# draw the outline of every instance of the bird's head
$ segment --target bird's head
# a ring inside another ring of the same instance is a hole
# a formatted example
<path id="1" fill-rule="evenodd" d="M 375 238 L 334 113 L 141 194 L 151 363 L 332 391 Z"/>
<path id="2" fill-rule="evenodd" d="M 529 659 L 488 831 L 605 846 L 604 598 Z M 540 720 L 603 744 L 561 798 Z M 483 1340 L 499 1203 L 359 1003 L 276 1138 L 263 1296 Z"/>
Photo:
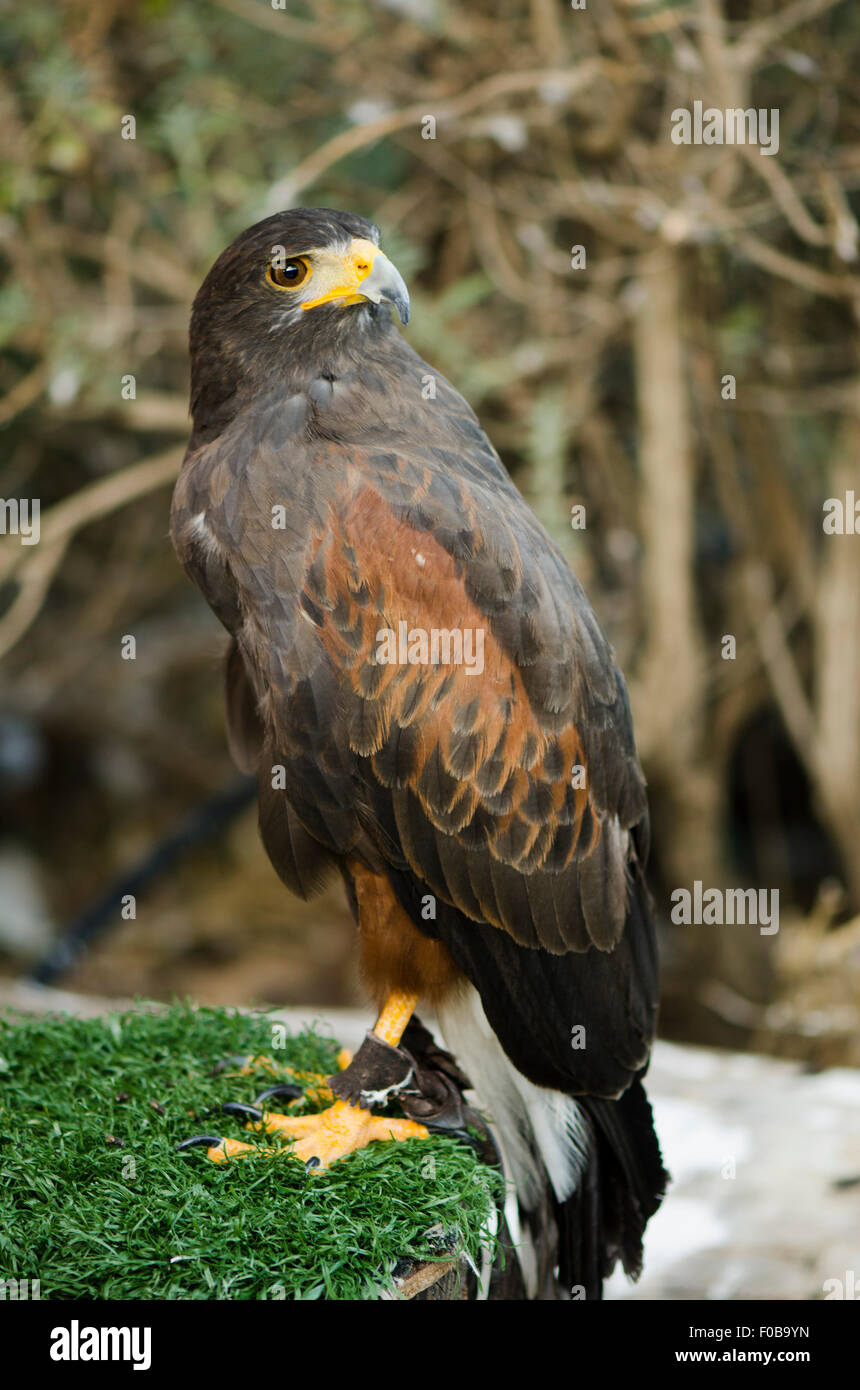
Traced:
<path id="1" fill-rule="evenodd" d="M 390 329 L 389 304 L 405 324 L 409 318 L 409 296 L 401 274 L 378 247 L 379 229 L 364 218 L 335 210 L 299 208 L 275 214 L 244 231 L 214 262 L 195 299 L 191 320 L 192 408 L 196 420 L 201 410 L 222 420 L 229 403 L 272 385 L 273 379 L 302 362 L 323 364 L 329 354 L 348 350 L 350 338 L 358 339 L 371 324 Z"/>

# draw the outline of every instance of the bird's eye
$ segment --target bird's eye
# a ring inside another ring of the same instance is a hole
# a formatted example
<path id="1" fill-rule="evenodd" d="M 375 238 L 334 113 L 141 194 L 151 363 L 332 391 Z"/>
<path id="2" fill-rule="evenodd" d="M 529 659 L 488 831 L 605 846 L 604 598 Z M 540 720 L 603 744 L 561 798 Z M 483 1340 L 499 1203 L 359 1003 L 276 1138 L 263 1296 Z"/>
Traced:
<path id="1" fill-rule="evenodd" d="M 304 259 L 292 259 L 287 261 L 282 265 L 269 264 L 266 277 L 271 284 L 282 289 L 294 289 L 308 277 L 310 267 Z"/>

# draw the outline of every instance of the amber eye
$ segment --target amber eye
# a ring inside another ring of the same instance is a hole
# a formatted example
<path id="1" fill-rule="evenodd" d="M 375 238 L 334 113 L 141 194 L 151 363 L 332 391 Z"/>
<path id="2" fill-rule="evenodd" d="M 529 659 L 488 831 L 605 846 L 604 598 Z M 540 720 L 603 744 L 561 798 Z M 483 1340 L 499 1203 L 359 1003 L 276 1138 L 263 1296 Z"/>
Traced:
<path id="1" fill-rule="evenodd" d="M 292 259 L 279 266 L 270 264 L 267 270 L 267 278 L 271 284 L 283 289 L 292 289 L 298 286 L 307 278 L 310 268 L 307 262 L 302 259 Z"/>

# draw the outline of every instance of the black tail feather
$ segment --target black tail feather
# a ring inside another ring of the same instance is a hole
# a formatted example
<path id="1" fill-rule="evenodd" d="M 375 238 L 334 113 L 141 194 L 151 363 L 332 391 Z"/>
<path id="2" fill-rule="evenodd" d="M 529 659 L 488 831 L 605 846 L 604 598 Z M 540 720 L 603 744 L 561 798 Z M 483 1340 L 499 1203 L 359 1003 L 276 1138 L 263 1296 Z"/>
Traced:
<path id="1" fill-rule="evenodd" d="M 619 1260 L 628 1275 L 637 1279 L 642 1269 L 643 1238 L 647 1222 L 660 1206 L 669 1178 L 663 1165 L 649 1101 L 638 1077 L 621 1097 L 612 1101 L 579 1096 L 576 1100 L 589 1119 L 592 1131 L 591 1157 L 577 1192 L 558 1208 L 557 1221 L 559 1229 L 559 1279 L 565 1288 L 583 1288 L 586 1298 L 600 1298 L 603 1279 L 609 1275 Z"/>

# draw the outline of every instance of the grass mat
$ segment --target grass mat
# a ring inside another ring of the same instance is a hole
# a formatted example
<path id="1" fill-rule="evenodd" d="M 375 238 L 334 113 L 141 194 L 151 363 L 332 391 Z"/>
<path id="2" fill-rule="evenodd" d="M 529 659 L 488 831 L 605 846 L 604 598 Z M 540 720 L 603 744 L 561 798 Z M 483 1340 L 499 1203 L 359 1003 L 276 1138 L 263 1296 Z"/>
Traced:
<path id="1" fill-rule="evenodd" d="M 221 1133 L 264 1144 L 219 1110 L 222 1100 L 251 1100 L 272 1078 L 211 1075 L 216 1062 L 230 1055 L 263 1053 L 295 1068 L 327 1074 L 336 1070 L 337 1042 L 312 1030 L 284 1039 L 267 1016 L 175 1005 L 168 1010 L 110 1015 L 100 1019 L 0 1016 L 0 1279 L 39 1279 L 41 1299 L 359 1299 L 375 1297 L 400 1258 L 439 1255 L 438 1230 L 458 1233 L 462 1248 L 476 1259 L 499 1179 L 466 1144 L 448 1137 L 369 1145 L 317 1177 L 286 1157 L 241 1159 L 218 1165 L 207 1160 L 204 1148 L 176 1154 L 175 1144 L 194 1133 Z M 321 1108 L 307 1096 L 297 1113 Z M 273 1033 L 283 1045 L 273 1051 Z"/>

